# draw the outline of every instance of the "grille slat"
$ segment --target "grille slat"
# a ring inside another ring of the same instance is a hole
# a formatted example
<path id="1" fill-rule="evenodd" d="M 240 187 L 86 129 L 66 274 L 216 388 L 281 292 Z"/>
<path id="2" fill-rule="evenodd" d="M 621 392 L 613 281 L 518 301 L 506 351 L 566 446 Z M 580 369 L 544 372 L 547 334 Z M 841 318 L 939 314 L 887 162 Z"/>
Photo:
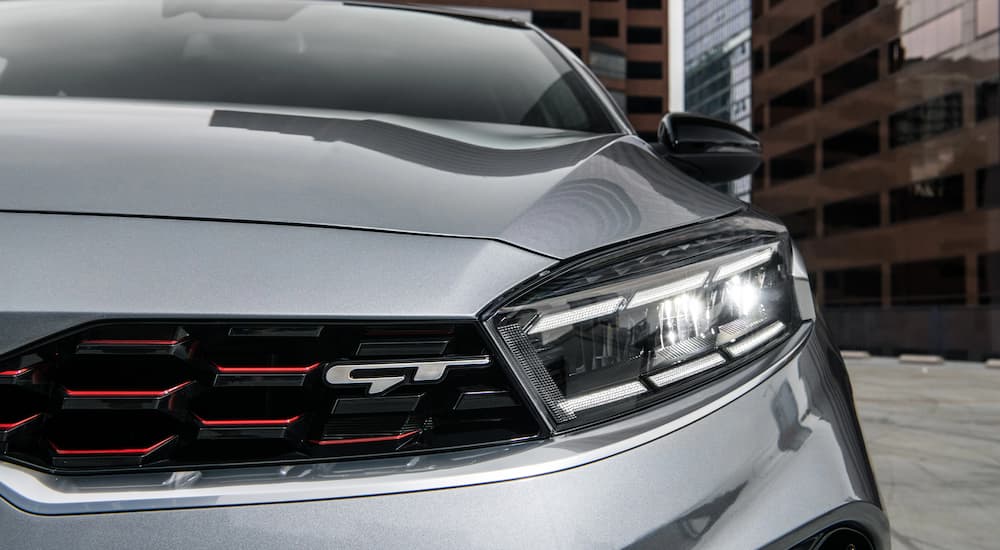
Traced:
<path id="1" fill-rule="evenodd" d="M 280 464 L 444 450 L 522 440 L 539 435 L 538 425 L 503 369 L 494 363 L 475 323 L 378 324 L 342 322 L 307 325 L 299 323 L 250 324 L 200 321 L 177 323 L 117 323 L 85 328 L 0 362 L 0 458 L 59 473 L 197 468 L 246 464 Z M 392 369 L 359 369 L 329 380 L 325 372 L 336 365 L 393 364 Z M 371 386 L 389 389 L 370 393 Z"/>

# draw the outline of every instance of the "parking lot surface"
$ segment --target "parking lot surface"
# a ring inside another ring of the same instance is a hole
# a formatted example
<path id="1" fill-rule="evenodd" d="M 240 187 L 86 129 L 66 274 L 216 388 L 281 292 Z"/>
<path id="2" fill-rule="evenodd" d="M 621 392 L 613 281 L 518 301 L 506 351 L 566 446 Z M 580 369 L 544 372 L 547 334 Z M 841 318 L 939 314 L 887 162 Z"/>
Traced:
<path id="1" fill-rule="evenodd" d="M 928 549 L 1000 549 L 1000 369 L 986 369 L 983 364 L 951 362 L 935 365 L 902 364 L 895 358 L 873 358 L 847 361 L 865 437 L 892 528 L 893 550 Z"/>

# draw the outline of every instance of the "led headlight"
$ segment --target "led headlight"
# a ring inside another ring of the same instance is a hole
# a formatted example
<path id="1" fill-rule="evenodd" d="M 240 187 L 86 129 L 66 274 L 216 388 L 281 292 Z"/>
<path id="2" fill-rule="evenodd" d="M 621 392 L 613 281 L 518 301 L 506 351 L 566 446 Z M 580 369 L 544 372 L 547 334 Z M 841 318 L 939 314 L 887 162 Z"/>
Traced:
<path id="1" fill-rule="evenodd" d="M 687 390 L 741 366 L 751 356 L 784 337 L 797 323 L 789 266 L 789 243 L 773 235 L 746 235 L 723 244 L 710 241 L 707 245 L 638 251 L 589 261 L 556 274 L 500 309 L 490 318 L 495 332 L 507 347 L 509 354 L 542 401 L 560 430 L 596 421 L 641 407 Z"/>

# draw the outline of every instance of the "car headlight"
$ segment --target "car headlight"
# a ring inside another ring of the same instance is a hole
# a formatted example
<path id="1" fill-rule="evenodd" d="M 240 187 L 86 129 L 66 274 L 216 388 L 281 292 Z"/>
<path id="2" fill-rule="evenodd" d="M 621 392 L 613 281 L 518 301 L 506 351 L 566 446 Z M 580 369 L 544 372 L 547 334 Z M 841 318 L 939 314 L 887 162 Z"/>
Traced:
<path id="1" fill-rule="evenodd" d="M 580 262 L 556 273 L 498 309 L 490 319 L 492 329 L 507 348 L 509 356 L 545 406 L 559 431 L 587 424 L 640 408 L 690 389 L 733 370 L 789 333 L 798 323 L 790 273 L 790 244 L 782 234 L 748 234 L 684 245 L 634 249 Z"/>

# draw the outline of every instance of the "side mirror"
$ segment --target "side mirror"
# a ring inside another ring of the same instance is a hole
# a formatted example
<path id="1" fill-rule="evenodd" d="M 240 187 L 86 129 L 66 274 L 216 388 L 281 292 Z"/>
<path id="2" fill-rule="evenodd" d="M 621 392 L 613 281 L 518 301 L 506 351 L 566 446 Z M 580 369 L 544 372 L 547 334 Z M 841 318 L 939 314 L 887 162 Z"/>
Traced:
<path id="1" fill-rule="evenodd" d="M 669 113 L 662 118 L 658 131 L 658 140 L 665 150 L 665 156 L 676 163 L 685 172 L 704 182 L 721 182 L 730 181 L 752 173 L 761 163 L 761 142 L 751 133 L 736 125 L 717 119 L 686 113 Z"/>

